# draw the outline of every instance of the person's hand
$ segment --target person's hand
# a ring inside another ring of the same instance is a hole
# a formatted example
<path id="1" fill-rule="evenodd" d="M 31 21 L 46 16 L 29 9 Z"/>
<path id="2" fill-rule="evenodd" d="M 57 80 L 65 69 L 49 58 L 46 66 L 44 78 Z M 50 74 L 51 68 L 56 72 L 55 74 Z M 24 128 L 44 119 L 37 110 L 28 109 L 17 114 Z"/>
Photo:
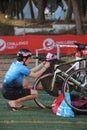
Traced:
<path id="1" fill-rule="evenodd" d="M 46 62 L 47 61 L 44 61 L 40 63 L 42 64 L 40 65 L 44 66 Z"/>
<path id="2" fill-rule="evenodd" d="M 50 66 L 50 62 L 45 62 L 45 65 L 43 65 L 47 68 L 51 67 Z"/>

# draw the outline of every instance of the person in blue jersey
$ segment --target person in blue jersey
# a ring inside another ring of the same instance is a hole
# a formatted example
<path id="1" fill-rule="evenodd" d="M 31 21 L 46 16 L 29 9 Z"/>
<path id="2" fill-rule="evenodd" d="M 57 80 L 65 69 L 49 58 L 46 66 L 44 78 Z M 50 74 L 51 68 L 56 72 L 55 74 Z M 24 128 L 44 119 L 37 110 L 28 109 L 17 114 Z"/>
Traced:
<path id="1" fill-rule="evenodd" d="M 33 99 L 37 97 L 38 95 L 37 91 L 29 88 L 28 79 L 24 78 L 27 76 L 34 78 L 38 78 L 43 72 L 45 72 L 48 67 L 50 67 L 50 63 L 48 62 L 43 62 L 38 65 L 35 67 L 31 69 L 30 70 L 27 66 L 28 64 L 31 60 L 32 54 L 30 50 L 26 49 L 20 49 L 17 54 L 17 61 L 15 61 L 13 62 L 8 70 L 5 75 L 2 86 L 2 93 L 4 98 L 8 99 L 8 103 L 7 104 L 9 108 L 13 111 L 16 111 L 21 108 L 25 106 L 21 104 L 23 103 L 21 102 Z"/>

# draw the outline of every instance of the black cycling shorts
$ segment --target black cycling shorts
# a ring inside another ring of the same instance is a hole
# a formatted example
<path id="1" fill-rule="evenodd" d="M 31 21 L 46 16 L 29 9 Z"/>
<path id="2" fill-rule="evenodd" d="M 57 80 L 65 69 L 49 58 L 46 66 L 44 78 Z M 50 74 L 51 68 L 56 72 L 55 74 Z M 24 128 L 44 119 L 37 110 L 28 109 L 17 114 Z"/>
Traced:
<path id="1" fill-rule="evenodd" d="M 24 90 L 21 86 L 21 89 L 20 89 L 16 87 L 16 90 L 15 88 L 11 88 L 11 86 L 8 86 L 8 89 L 6 88 L 7 84 L 3 84 L 2 93 L 5 98 L 10 100 L 14 100 L 27 96 L 31 94 L 31 93 L 30 89 L 25 88 Z"/>

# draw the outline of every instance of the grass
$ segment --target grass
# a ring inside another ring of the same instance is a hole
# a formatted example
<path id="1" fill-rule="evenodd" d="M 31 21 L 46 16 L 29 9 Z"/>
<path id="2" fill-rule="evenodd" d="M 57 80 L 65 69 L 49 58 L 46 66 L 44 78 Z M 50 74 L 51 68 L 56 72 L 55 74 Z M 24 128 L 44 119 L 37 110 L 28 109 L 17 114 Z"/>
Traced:
<path id="1" fill-rule="evenodd" d="M 85 115 L 76 115 L 75 118 L 67 118 L 61 117 L 54 115 L 51 109 L 50 110 L 48 109 L 42 109 L 37 106 L 33 100 L 25 102 L 23 103 L 29 106 L 30 107 L 26 109 L 22 109 L 16 112 L 14 112 L 10 111 L 7 107 L 7 100 L 3 98 L 1 94 L 0 95 L 0 129 L 3 130 L 74 130 L 72 129 L 81 130 L 86 130 L 87 128 L 87 116 Z"/>
<path id="2" fill-rule="evenodd" d="M 14 112 L 10 111 L 7 107 L 7 100 L 2 97 L 1 90 L 0 92 L 0 130 L 75 130 L 73 129 L 80 130 L 86 130 L 87 128 L 87 115 L 75 115 L 75 117 L 73 118 L 67 118 L 61 117 L 54 115 L 51 109 L 43 109 L 39 108 L 33 100 L 25 102 L 23 103 L 28 106 L 30 107 L 26 109 L 22 109 L 16 112 Z M 5 64 L 5 63 L 0 65 L 0 70 L 2 70 L 7 69 L 9 65 L 13 60 L 15 57 L 16 56 L 11 55 L 9 60 L 9 55 L 8 55 L 4 57 L 0 55 L 0 61 L 3 62 L 3 58 L 4 59 L 6 63 L 10 63 L 9 64 Z M 2 80 L 2 75 L 3 77 L 2 71 L 0 71 L 0 80 Z M 7 60 L 6 58 L 7 56 Z"/>

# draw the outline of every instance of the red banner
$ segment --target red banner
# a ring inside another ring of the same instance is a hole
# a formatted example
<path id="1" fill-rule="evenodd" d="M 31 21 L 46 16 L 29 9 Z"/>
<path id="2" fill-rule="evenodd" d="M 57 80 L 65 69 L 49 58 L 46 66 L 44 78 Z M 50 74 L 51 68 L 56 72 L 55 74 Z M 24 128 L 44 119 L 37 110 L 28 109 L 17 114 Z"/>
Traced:
<path id="1" fill-rule="evenodd" d="M 0 54 L 16 54 L 18 50 L 22 48 L 26 48 L 30 50 L 34 54 L 36 53 L 36 49 L 39 49 L 39 54 L 42 53 L 46 53 L 51 52 L 55 53 L 57 50 L 56 46 L 61 44 L 66 45 L 66 47 L 62 47 L 60 50 L 61 53 L 71 53 L 75 52 L 76 49 L 75 48 L 71 48 L 67 46 L 68 44 L 71 45 L 75 42 L 81 43 L 82 44 L 86 44 L 87 42 L 87 35 L 83 35 L 79 36 L 75 35 L 51 35 L 53 36 L 49 35 L 27 35 L 25 36 L 0 36 Z"/>

